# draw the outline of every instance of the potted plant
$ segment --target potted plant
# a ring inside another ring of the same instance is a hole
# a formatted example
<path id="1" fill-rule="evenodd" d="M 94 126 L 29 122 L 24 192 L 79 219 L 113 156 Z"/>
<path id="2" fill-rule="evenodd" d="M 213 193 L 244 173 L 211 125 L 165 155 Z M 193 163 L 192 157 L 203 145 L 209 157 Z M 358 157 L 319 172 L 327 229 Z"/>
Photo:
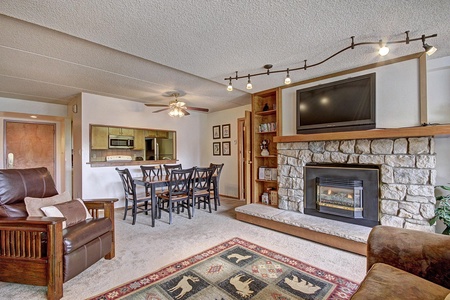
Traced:
<path id="1" fill-rule="evenodd" d="M 442 233 L 443 234 L 450 235 L 450 193 L 445 195 L 436 196 L 436 200 L 440 201 L 439 205 L 438 206 L 435 210 L 435 216 L 429 221 L 430 225 L 434 225 L 438 219 L 442 220 L 446 227 Z M 445 190 L 450 191 L 450 186 L 437 186 L 437 188 L 440 188 Z"/>

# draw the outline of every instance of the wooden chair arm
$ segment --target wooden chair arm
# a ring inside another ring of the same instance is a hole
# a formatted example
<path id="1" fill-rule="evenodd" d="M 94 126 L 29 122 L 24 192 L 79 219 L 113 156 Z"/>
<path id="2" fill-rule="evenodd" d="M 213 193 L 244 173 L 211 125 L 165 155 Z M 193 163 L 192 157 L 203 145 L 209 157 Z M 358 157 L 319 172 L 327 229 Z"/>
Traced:
<path id="1" fill-rule="evenodd" d="M 115 228 L 114 207 L 114 203 L 119 200 L 116 198 L 105 198 L 101 199 L 83 199 L 83 201 L 93 218 L 97 218 L 101 217 L 101 213 L 103 212 L 103 217 L 110 219 L 112 224 L 112 249 L 110 253 L 104 258 L 109 259 L 114 258 L 115 254 Z"/>

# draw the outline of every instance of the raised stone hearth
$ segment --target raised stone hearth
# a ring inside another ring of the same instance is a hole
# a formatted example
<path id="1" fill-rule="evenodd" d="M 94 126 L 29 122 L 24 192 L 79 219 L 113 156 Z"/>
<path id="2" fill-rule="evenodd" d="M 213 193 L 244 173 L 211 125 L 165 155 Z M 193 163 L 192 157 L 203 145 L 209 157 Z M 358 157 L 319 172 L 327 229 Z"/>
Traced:
<path id="1" fill-rule="evenodd" d="M 334 141 L 290 142 L 282 142 L 277 144 L 278 152 L 278 183 L 279 209 L 304 213 L 304 166 L 309 163 L 324 163 L 374 165 L 378 166 L 380 171 L 380 193 L 379 206 L 380 224 L 434 232 L 434 227 L 429 225 L 428 220 L 434 216 L 435 203 L 434 190 L 436 173 L 435 169 L 436 161 L 433 137 L 417 137 L 412 138 L 365 139 Z"/>

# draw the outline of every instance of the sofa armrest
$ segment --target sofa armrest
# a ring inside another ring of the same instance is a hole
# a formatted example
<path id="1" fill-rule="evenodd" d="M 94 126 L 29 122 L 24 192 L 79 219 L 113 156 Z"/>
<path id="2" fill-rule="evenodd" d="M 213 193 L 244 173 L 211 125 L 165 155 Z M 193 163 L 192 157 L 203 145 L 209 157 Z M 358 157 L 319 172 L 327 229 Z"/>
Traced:
<path id="1" fill-rule="evenodd" d="M 445 235 L 414 230 L 380 225 L 373 228 L 368 238 L 367 259 L 367 271 L 371 268 L 373 264 L 381 262 L 390 265 L 421 277 L 450 289 L 450 248 L 450 236 Z"/>
<path id="2" fill-rule="evenodd" d="M 104 198 L 100 199 L 83 199 L 83 201 L 89 211 L 94 218 L 99 218 L 102 211 L 103 213 L 103 217 L 110 219 L 112 224 L 112 248 L 109 254 L 105 256 L 105 259 L 111 259 L 115 257 L 115 228 L 114 207 L 114 203 L 119 200 L 116 198 Z"/>

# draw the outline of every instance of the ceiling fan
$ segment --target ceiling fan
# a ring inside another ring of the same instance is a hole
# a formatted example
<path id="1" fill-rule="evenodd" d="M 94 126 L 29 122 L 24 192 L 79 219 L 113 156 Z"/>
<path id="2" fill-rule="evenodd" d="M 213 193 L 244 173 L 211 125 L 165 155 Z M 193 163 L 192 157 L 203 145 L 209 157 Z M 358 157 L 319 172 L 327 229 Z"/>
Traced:
<path id="1" fill-rule="evenodd" d="M 186 103 L 182 101 L 178 101 L 178 97 L 180 96 L 180 92 L 176 91 L 173 91 L 165 93 L 164 92 L 163 96 L 168 97 L 174 97 L 175 99 L 171 101 L 170 101 L 168 105 L 160 104 L 145 104 L 146 106 L 153 107 L 166 107 L 152 112 L 154 113 L 158 113 L 167 110 L 169 110 L 169 115 L 173 117 L 180 117 L 190 115 L 190 113 L 186 110 L 191 110 L 204 112 L 208 112 L 209 110 L 210 109 L 196 107 L 186 106 Z"/>

